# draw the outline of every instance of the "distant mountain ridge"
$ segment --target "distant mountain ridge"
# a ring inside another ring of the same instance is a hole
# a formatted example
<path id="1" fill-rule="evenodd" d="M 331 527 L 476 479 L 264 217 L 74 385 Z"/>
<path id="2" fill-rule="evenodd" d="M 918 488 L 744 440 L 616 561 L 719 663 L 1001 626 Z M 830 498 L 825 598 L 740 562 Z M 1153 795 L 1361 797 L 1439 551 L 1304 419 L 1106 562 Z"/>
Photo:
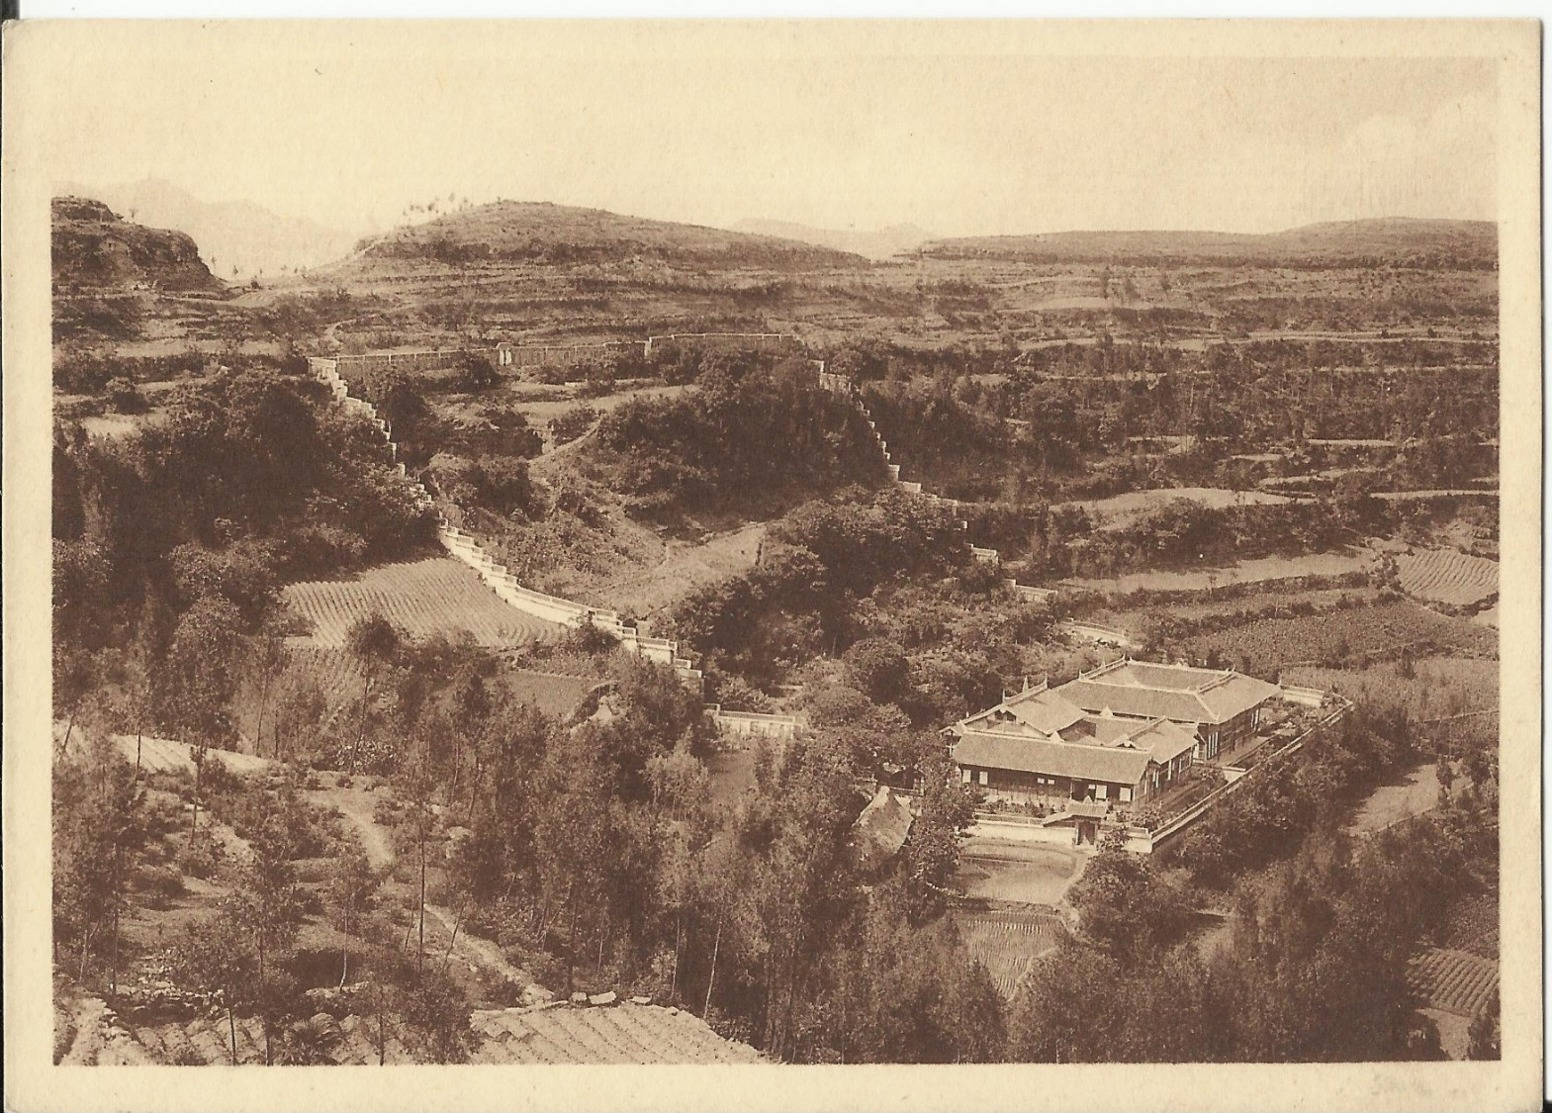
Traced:
<path id="1" fill-rule="evenodd" d="M 622 215 L 602 210 L 535 202 L 497 201 L 361 240 L 352 266 L 377 260 L 429 260 L 451 265 L 488 261 L 569 263 L 641 260 L 697 265 L 755 265 L 781 268 L 804 267 L 854 267 L 866 264 L 860 256 L 793 240 Z"/>
<path id="2" fill-rule="evenodd" d="M 120 219 L 106 204 L 94 199 L 70 196 L 52 199 L 52 287 L 57 294 L 83 291 L 126 292 L 138 289 L 171 292 L 219 293 L 227 287 L 208 270 L 193 239 L 184 232 L 150 228 Z"/>
<path id="3" fill-rule="evenodd" d="M 818 228 L 794 222 L 758 219 L 745 219 L 732 226 L 734 231 L 789 239 L 852 253 L 875 260 L 887 260 L 903 253 L 911 252 L 933 238 L 930 233 L 913 224 L 888 225 L 871 231 Z"/>
<path id="4" fill-rule="evenodd" d="M 215 274 L 234 280 L 245 280 L 259 274 L 273 278 L 287 270 L 301 269 L 335 261 L 349 253 L 358 235 L 297 218 L 281 216 L 248 200 L 205 202 L 166 180 L 148 178 L 136 182 L 102 186 L 69 185 L 55 192 L 98 198 L 122 216 L 147 227 L 173 229 L 190 235 L 199 246 L 201 255 Z"/>
<path id="5" fill-rule="evenodd" d="M 940 258 L 990 257 L 1055 262 L 1106 262 L 1129 263 L 1210 261 L 1287 262 L 1301 264 L 1369 260 L 1420 265 L 1443 263 L 1485 270 L 1497 265 L 1497 228 L 1492 222 L 1399 218 L 1378 219 L 1319 223 L 1267 234 L 1184 231 L 1079 231 L 1043 234 L 970 237 L 934 240 L 922 246 L 925 253 Z"/>

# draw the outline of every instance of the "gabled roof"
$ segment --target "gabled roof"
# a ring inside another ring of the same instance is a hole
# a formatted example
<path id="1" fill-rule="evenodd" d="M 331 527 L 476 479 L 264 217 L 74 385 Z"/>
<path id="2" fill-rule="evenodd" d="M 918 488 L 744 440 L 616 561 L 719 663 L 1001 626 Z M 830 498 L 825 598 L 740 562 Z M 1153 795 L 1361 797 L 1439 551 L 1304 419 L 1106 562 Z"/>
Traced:
<path id="1" fill-rule="evenodd" d="M 1091 713 L 1109 712 L 1124 716 L 1168 719 L 1178 722 L 1221 724 L 1279 694 L 1278 686 L 1228 670 L 1214 670 L 1132 661 L 1125 658 L 1087 674 L 1055 690 L 1061 698 Z"/>
<path id="2" fill-rule="evenodd" d="M 854 824 L 852 842 L 860 864 L 865 871 L 871 871 L 881 866 L 896 854 L 904 845 L 914 818 L 908 807 L 886 786 L 880 788 L 860 814 Z"/>
<path id="3" fill-rule="evenodd" d="M 1043 684 L 1015 694 L 994 707 L 961 721 L 959 728 L 974 730 L 1025 733 L 1032 731 L 1045 736 L 1052 735 L 1082 720 L 1085 711 L 1054 691 L 1049 690 Z"/>
<path id="4" fill-rule="evenodd" d="M 1133 786 L 1141 781 L 1153 756 L 1148 751 L 1089 743 L 1072 743 L 1058 740 L 1018 737 L 986 732 L 966 732 L 954 747 L 954 761 L 961 766 L 1005 770 Z"/>
<path id="5" fill-rule="evenodd" d="M 1162 718 L 1143 723 L 1134 720 L 1110 718 L 1090 717 L 1061 734 L 1064 740 L 1075 742 L 1092 739 L 1092 743 L 1106 746 L 1127 745 L 1150 753 L 1154 761 L 1162 765 L 1195 747 L 1197 741 L 1194 733 L 1182 725 Z"/>

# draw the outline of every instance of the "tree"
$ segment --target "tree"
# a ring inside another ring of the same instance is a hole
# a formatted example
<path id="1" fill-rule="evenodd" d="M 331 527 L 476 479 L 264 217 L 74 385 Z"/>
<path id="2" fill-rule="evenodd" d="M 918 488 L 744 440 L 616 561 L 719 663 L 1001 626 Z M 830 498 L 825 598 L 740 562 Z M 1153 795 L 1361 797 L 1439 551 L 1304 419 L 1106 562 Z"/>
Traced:
<path id="1" fill-rule="evenodd" d="M 1180 892 L 1162 879 L 1151 861 L 1109 844 L 1091 859 L 1078 882 L 1070 889 L 1068 899 L 1079 912 L 1084 935 L 1102 949 L 1124 961 L 1138 960 L 1167 948 L 1183 928 L 1189 912 Z"/>
<path id="2" fill-rule="evenodd" d="M 197 829 L 198 806 L 203 784 L 203 771 L 208 746 L 231 743 L 235 729 L 228 709 L 235 690 L 241 640 L 241 621 L 235 607 L 223 598 L 205 597 L 198 601 L 178 620 L 159 679 L 161 718 L 189 744 L 196 769 L 196 779 L 191 830 Z"/>
<path id="3" fill-rule="evenodd" d="M 905 902 L 912 923 L 923 923 L 941 910 L 959 865 L 961 844 L 974 820 L 975 798 L 973 789 L 958 778 L 951 763 L 941 759 L 927 764 L 921 771 L 924 786 L 917 800 L 919 813 L 913 823 L 903 849 Z"/>
<path id="4" fill-rule="evenodd" d="M 1481 1011 L 1473 1018 L 1469 1028 L 1467 1058 L 1471 1060 L 1497 1060 L 1501 1058 L 1500 1014 L 1499 996 L 1496 988 Z"/>
<path id="5" fill-rule="evenodd" d="M 368 616 L 356 620 L 347 631 L 346 640 L 347 646 L 361 666 L 363 675 L 360 713 L 356 738 L 352 746 L 349 761 L 350 771 L 355 772 L 358 766 L 360 751 L 365 734 L 372 686 L 379 670 L 386 665 L 393 664 L 404 639 L 399 629 L 375 611 Z"/>
<path id="6" fill-rule="evenodd" d="M 282 1024 L 295 1014 L 297 991 L 285 968 L 303 914 L 291 860 L 293 837 L 279 811 L 265 815 L 251 841 L 253 856 L 227 913 L 239 919 L 238 937 L 253 956 L 252 983 L 246 988 L 263 1026 L 266 1063 L 274 1063 L 274 1037 Z"/>
<path id="7" fill-rule="evenodd" d="M 120 917 L 127 902 L 128 888 L 147 834 L 143 809 L 144 795 L 134 772 L 106 731 L 94 731 L 79 763 L 56 766 L 53 791 L 54 853 L 53 893 L 56 939 L 74 943 L 76 978 L 85 980 L 106 949 L 111 989 L 116 992 L 119 958 Z"/>
<path id="8" fill-rule="evenodd" d="M 372 913 L 376 894 L 381 879 L 372 868 L 359 839 L 352 832 L 347 834 L 330 869 L 326 892 L 332 919 L 343 935 L 339 987 L 344 988 L 349 976 L 349 959 L 352 934 L 362 935 L 361 925 Z"/>

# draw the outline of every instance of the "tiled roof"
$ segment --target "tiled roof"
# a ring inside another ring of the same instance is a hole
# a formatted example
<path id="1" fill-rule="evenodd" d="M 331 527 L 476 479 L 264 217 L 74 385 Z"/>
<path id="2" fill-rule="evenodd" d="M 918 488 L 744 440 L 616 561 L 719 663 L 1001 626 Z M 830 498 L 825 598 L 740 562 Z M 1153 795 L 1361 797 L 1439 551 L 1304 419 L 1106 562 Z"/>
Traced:
<path id="1" fill-rule="evenodd" d="M 1078 743 L 1086 741 L 1105 746 L 1114 746 L 1128 741 L 1137 749 L 1149 752 L 1155 761 L 1162 765 L 1181 754 L 1195 747 L 1197 739 L 1190 729 L 1166 719 L 1156 719 L 1145 723 L 1132 719 L 1088 717 L 1081 723 L 1063 732 L 1060 737 L 1066 741 Z"/>
<path id="2" fill-rule="evenodd" d="M 1032 738 L 1014 737 L 985 732 L 966 732 L 954 747 L 954 761 L 962 767 L 998 769 L 1127 785 L 1138 784 L 1146 771 L 1152 756 L 1146 750 Z"/>
<path id="3" fill-rule="evenodd" d="M 1042 735 L 1052 735 L 1082 720 L 1084 710 L 1044 686 L 1015 694 L 994 707 L 962 721 L 963 728 L 978 730 L 1007 730 L 1016 726 L 1029 728 Z"/>
<path id="4" fill-rule="evenodd" d="M 1219 671 L 1123 660 L 1066 684 L 1055 691 L 1060 697 L 1090 713 L 1109 711 L 1124 716 L 1169 719 L 1178 722 L 1221 724 L 1277 695 L 1278 686 L 1230 671 Z"/>
<path id="5" fill-rule="evenodd" d="M 905 842 L 914 818 L 908 807 L 894 795 L 888 787 L 882 787 L 862 811 L 854 825 L 853 844 L 860 863 L 866 871 L 877 868 L 896 854 Z"/>

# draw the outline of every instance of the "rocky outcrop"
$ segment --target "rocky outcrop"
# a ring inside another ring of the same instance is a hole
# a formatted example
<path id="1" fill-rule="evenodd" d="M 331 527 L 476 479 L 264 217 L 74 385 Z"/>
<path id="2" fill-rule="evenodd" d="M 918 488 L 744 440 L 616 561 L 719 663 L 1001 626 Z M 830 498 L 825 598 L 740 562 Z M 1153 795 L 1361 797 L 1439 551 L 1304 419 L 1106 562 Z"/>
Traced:
<path id="1" fill-rule="evenodd" d="M 202 261 L 195 241 L 185 233 L 145 227 L 122 219 L 100 201 L 77 197 L 57 197 L 52 204 L 52 263 L 55 294 L 158 292 L 219 294 L 227 290 Z"/>

